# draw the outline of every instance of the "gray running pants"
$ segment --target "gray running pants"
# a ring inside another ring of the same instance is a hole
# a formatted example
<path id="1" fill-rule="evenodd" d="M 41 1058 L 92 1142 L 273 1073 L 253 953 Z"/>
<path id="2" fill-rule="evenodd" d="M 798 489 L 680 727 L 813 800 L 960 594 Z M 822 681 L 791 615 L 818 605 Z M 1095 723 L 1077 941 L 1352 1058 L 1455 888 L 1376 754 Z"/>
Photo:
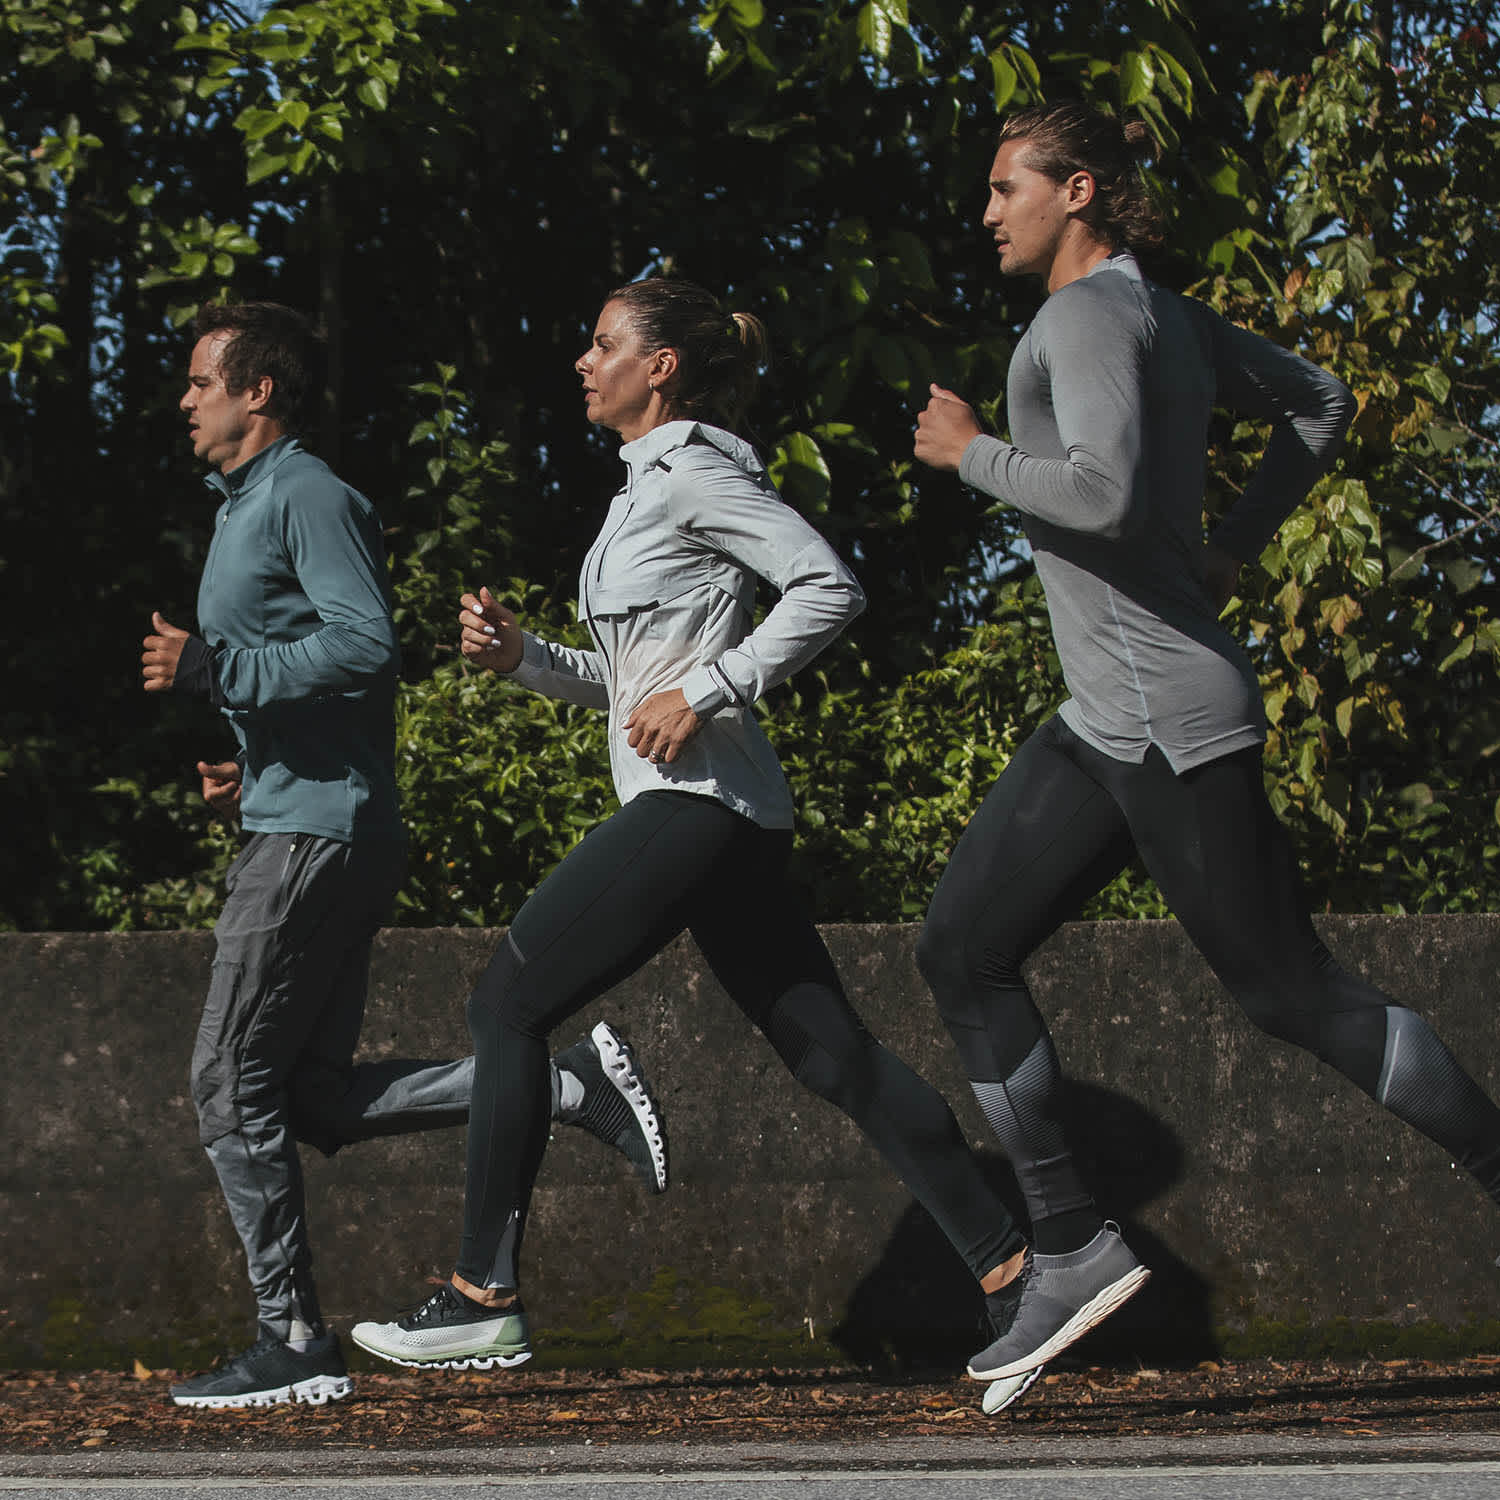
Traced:
<path id="1" fill-rule="evenodd" d="M 363 1019 L 372 939 L 387 915 L 404 874 L 405 845 L 396 839 L 347 844 L 314 835 L 254 833 L 226 877 L 228 895 L 218 922 L 212 980 L 192 1056 L 192 1089 L 202 1142 L 215 1169 L 235 1228 L 244 1244 L 262 1332 L 281 1339 L 317 1337 L 323 1330 L 311 1268 L 297 1140 L 329 1153 L 360 1139 L 463 1123 L 467 1119 L 473 1072 L 472 1058 L 440 1063 L 398 1060 L 355 1065 L 353 1059 Z"/>

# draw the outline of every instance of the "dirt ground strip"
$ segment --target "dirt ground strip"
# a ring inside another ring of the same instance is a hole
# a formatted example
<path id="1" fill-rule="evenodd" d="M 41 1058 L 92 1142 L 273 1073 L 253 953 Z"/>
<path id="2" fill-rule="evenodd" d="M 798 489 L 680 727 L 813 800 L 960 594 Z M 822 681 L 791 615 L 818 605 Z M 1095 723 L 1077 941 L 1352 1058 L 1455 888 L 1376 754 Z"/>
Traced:
<path id="1" fill-rule="evenodd" d="M 133 1374 L 19 1371 L 0 1374 L 0 1453 L 51 1453 L 96 1449 L 416 1448 L 484 1444 L 626 1443 L 701 1435 L 716 1442 L 987 1433 L 1003 1425 L 1016 1439 L 1132 1435 L 1155 1436 L 1304 1432 L 1357 1437 L 1500 1431 L 1500 1355 L 1439 1363 L 1413 1360 L 1349 1363 L 1260 1361 L 1173 1370 L 1080 1369 L 1048 1374 L 1017 1407 L 991 1419 L 978 1409 L 982 1387 L 966 1380 L 884 1382 L 850 1371 L 727 1370 L 361 1374 L 354 1397 L 319 1408 L 298 1405 L 211 1412 L 177 1408 L 166 1388 L 177 1373 L 137 1368 Z"/>

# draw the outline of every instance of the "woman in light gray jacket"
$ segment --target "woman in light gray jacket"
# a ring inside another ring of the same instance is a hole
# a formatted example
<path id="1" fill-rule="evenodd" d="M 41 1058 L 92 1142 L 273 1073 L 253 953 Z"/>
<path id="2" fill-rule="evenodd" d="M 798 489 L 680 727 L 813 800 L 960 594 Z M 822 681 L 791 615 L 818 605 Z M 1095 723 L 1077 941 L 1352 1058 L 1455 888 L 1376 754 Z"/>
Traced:
<path id="1" fill-rule="evenodd" d="M 751 709 L 756 699 L 815 656 L 864 605 L 860 586 L 827 543 L 780 499 L 755 449 L 734 432 L 757 381 L 766 341 L 758 319 L 725 312 L 701 287 L 657 278 L 619 288 L 603 306 L 589 350 L 577 361 L 589 420 L 619 433 L 627 475 L 582 566 L 579 604 L 596 649 L 565 649 L 528 634 L 486 588 L 463 599 L 463 654 L 535 691 L 609 712 L 611 765 L 622 808 L 571 851 L 522 908 L 467 1005 L 476 1051 L 464 1231 L 455 1275 L 417 1310 L 393 1324 L 360 1323 L 352 1336 L 367 1350 L 400 1363 L 460 1368 L 518 1364 L 531 1353 L 519 1292 L 518 1252 L 529 1200 L 548 1134 L 547 1033 L 689 929 L 722 985 L 804 1085 L 839 1106 L 861 1127 L 942 1228 L 986 1290 L 1009 1278 L 1023 1245 L 1011 1218 L 984 1180 L 944 1099 L 870 1035 L 848 1003 L 826 948 L 786 885 L 793 805 L 779 764 Z M 756 576 L 773 583 L 781 599 L 752 630 Z"/>

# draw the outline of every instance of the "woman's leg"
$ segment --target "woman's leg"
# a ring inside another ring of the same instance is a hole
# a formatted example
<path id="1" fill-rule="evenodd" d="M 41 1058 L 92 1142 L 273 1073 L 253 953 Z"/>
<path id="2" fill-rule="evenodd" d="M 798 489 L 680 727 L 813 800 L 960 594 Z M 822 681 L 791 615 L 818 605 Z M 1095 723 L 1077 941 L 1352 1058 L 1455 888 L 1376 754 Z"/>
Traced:
<path id="1" fill-rule="evenodd" d="M 475 1079 L 470 1111 L 464 1227 L 453 1287 L 444 1287 L 417 1312 L 393 1324 L 360 1323 L 352 1332 L 356 1342 L 375 1353 L 402 1363 L 461 1367 L 495 1362 L 516 1363 L 526 1357 L 524 1323 L 510 1324 L 489 1296 L 482 1304 L 458 1293 L 513 1295 L 519 1283 L 518 1258 L 530 1197 L 547 1138 L 551 1091 L 547 1033 L 645 962 L 685 926 L 690 905 L 719 866 L 741 820 L 715 801 L 663 791 L 638 797 L 586 837 L 561 863 L 522 907 L 502 944 L 468 1000 L 468 1015 L 475 1046 Z"/>
<path id="2" fill-rule="evenodd" d="M 945 1099 L 875 1038 L 849 1004 L 827 951 L 813 924 L 788 891 L 784 874 L 792 836 L 745 823 L 739 853 L 693 912 L 689 926 L 708 963 L 733 1000 L 766 1037 L 800 1083 L 840 1108 L 855 1122 L 928 1211 L 979 1280 L 1019 1253 L 1023 1242 L 1003 1204 L 988 1185 Z"/>
<path id="3" fill-rule="evenodd" d="M 1312 1051 L 1401 1118 L 1437 1142 L 1478 1179 L 1490 1197 L 1500 1204 L 1500 1112 L 1421 1017 L 1338 964 L 1318 938 L 1311 922 L 1290 840 L 1266 799 L 1259 752 L 1252 748 L 1177 776 L 1157 751 L 1120 781 L 1119 794 L 1142 857 L 1188 934 L 1250 1018 L 1266 1032 Z"/>
<path id="4" fill-rule="evenodd" d="M 1066 750 L 1071 733 L 1056 718 L 1031 735 L 1004 771 L 965 830 L 937 888 L 919 941 L 918 960 L 988 1121 L 1018 1174 L 1031 1220 L 1034 1248 L 1044 1254 L 1062 1254 L 1089 1243 L 1103 1222 L 1066 1146 L 1060 1112 L 1060 1074 L 1050 1035 L 1025 983 L 1021 966 L 1030 953 L 1125 866 L 1132 852 L 1126 821 L 1110 795 L 1076 766 Z"/>
<path id="5" fill-rule="evenodd" d="M 738 820 L 728 809 L 708 799 L 673 793 L 651 793 L 633 800 L 572 851 L 518 912 L 504 942 L 467 1002 L 476 1060 L 469 1130 L 465 1220 L 458 1272 L 478 1288 L 512 1288 L 518 1284 L 517 1261 L 526 1212 L 548 1134 L 550 1095 L 547 1036 L 552 1029 L 645 963 L 685 927 L 692 902 L 720 864 Z"/>

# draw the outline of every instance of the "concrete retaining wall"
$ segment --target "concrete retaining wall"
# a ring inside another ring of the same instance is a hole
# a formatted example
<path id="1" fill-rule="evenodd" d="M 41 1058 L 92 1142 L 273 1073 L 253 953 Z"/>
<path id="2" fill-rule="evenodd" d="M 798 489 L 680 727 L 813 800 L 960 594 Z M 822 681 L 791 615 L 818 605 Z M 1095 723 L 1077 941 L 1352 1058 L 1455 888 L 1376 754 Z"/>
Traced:
<path id="1" fill-rule="evenodd" d="M 1309 1057 L 1262 1037 L 1239 1016 L 1174 923 L 1105 923 L 1066 927 L 1033 962 L 1034 985 L 1073 1083 L 1077 1147 L 1100 1197 L 1156 1273 L 1150 1288 L 1086 1347 L 1099 1360 L 1201 1359 L 1217 1353 L 1500 1349 L 1500 1216 L 1443 1154 Z M 844 1118 L 794 1085 L 682 941 L 577 1019 L 560 1046 L 607 1014 L 631 1037 L 668 1112 L 674 1182 L 665 1198 L 649 1199 L 621 1161 L 575 1130 L 560 1131 L 547 1157 L 529 1233 L 527 1297 L 541 1354 L 572 1363 L 956 1359 L 973 1349 L 977 1301 L 960 1263 Z M 5 1025 L 0 1061 L 0 1363 L 194 1363 L 225 1343 L 244 1343 L 252 1315 L 240 1254 L 196 1138 L 185 1075 L 212 947 L 208 935 L 0 935 Z M 325 1307 L 340 1325 L 413 1302 L 453 1264 L 462 1200 L 463 1132 L 454 1129 L 355 1146 L 329 1162 L 308 1153 L 310 1215 Z M 1321 926 L 1334 951 L 1426 1014 L 1492 1093 L 1500 1089 L 1500 917 L 1327 919 Z M 399 929 L 379 940 L 365 1040 L 367 1054 L 443 1057 L 467 1050 L 462 998 L 496 942 L 494 933 Z M 873 1029 L 947 1093 L 972 1141 L 989 1153 L 988 1136 L 913 963 L 915 927 L 829 927 L 833 955 Z"/>

